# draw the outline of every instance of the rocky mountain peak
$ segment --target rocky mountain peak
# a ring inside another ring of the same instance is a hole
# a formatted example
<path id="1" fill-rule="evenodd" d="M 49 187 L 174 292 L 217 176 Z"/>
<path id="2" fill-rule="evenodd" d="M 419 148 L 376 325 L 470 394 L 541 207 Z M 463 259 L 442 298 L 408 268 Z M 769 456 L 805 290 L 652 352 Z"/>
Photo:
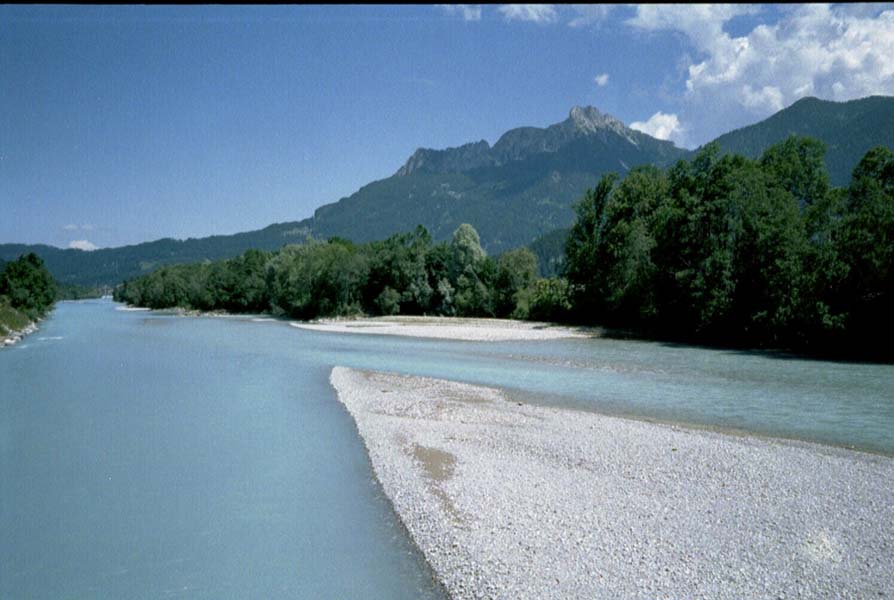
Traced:
<path id="1" fill-rule="evenodd" d="M 459 172 L 487 166 L 500 166 L 513 161 L 522 160 L 536 154 L 556 152 L 571 142 L 583 138 L 598 140 L 610 146 L 620 140 L 638 147 L 645 135 L 628 128 L 624 123 L 612 116 L 601 112 L 593 106 L 573 106 L 566 121 L 545 128 L 533 127 L 520 127 L 508 131 L 491 147 L 484 141 L 442 150 L 420 149 L 397 171 L 396 175 L 405 176 L 419 171 L 433 173 Z"/>
<path id="2" fill-rule="evenodd" d="M 608 129 L 617 133 L 626 134 L 627 128 L 621 121 L 610 115 L 602 113 L 596 108 L 592 106 L 575 106 L 571 108 L 568 119 L 565 123 L 577 130 L 586 133 L 592 133 L 601 130 Z"/>

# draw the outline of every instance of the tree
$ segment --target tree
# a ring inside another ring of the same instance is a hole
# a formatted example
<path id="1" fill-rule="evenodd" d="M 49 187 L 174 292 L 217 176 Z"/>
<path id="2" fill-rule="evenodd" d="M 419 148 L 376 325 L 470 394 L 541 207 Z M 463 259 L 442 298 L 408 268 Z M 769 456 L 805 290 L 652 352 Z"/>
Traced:
<path id="1" fill-rule="evenodd" d="M 742 231 L 735 247 L 734 276 L 736 285 L 732 308 L 722 328 L 724 332 L 739 330 L 739 343 L 776 346 L 787 344 L 790 340 L 791 324 L 796 321 L 805 285 L 802 266 L 807 244 L 797 198 L 774 180 L 773 174 L 765 172 L 757 165 L 749 161 L 735 174 L 736 184 L 731 196 L 731 209 L 741 214 Z"/>
<path id="2" fill-rule="evenodd" d="M 659 276 L 655 293 L 661 300 L 661 329 L 664 334 L 686 338 L 716 338 L 715 324 L 722 323 L 732 308 L 736 285 L 735 274 L 736 244 L 742 233 L 742 214 L 733 198 L 736 181 L 735 173 L 744 166 L 746 159 L 741 157 L 721 156 L 717 144 L 709 144 L 698 153 L 690 163 L 679 162 L 668 173 L 670 189 L 669 197 L 658 209 L 655 222 L 655 271 Z"/>
<path id="3" fill-rule="evenodd" d="M 454 288 L 451 282 L 452 249 L 448 243 L 441 243 L 431 246 L 426 254 L 425 262 L 429 285 L 432 290 L 432 295 L 430 301 L 430 307 L 436 314 L 451 315 L 455 314 L 454 301 Z"/>
<path id="4" fill-rule="evenodd" d="M 385 287 L 383 291 L 377 296 L 375 303 L 378 310 L 382 315 L 394 315 L 400 313 L 400 293 L 389 287 Z"/>
<path id="5" fill-rule="evenodd" d="M 531 250 L 523 247 L 505 252 L 497 260 L 497 273 L 494 287 L 495 305 L 494 309 L 496 316 L 504 317 L 511 315 L 517 306 L 519 293 L 530 286 L 538 276 L 538 263 L 537 258 Z"/>
<path id="6" fill-rule="evenodd" d="M 455 230 L 451 242 L 450 282 L 455 291 L 452 304 L 458 314 L 468 316 L 493 316 L 492 298 L 490 285 L 496 269 L 493 261 L 489 259 L 480 244 L 480 239 L 476 230 L 471 225 L 463 223 Z"/>
<path id="7" fill-rule="evenodd" d="M 646 323 L 656 317 L 658 310 L 652 287 L 655 274 L 653 255 L 656 244 L 654 237 L 656 208 L 664 202 L 669 190 L 667 179 L 662 171 L 653 166 L 634 168 L 617 187 L 604 204 L 600 235 L 597 241 L 594 258 L 600 265 L 600 281 L 593 284 L 598 291 L 601 303 L 607 312 L 605 316 L 625 326 L 635 323 Z"/>
<path id="8" fill-rule="evenodd" d="M 604 219 L 604 209 L 614 190 L 618 176 L 612 173 L 603 176 L 595 189 L 587 190 L 583 198 L 575 205 L 576 219 L 567 237 L 566 246 L 565 275 L 572 289 L 573 304 L 580 317 L 588 321 L 595 320 L 601 304 L 601 293 L 598 286 L 602 276 L 601 264 L 596 256 L 601 243 L 602 228 Z"/>
<path id="9" fill-rule="evenodd" d="M 361 308 L 360 302 L 362 289 L 368 275 L 368 265 L 366 257 L 352 244 L 343 240 L 334 239 L 326 243 L 316 243 L 299 246 L 286 246 L 270 263 L 267 276 L 271 301 L 278 310 L 296 318 L 310 319 L 322 316 L 342 315 L 360 312 Z"/>
<path id="10" fill-rule="evenodd" d="M 451 247 L 453 254 L 453 263 L 454 269 L 457 274 L 463 272 L 468 265 L 474 267 L 486 258 L 486 253 L 481 246 L 479 236 L 476 230 L 470 224 L 464 223 L 457 227 L 452 236 Z"/>
<path id="11" fill-rule="evenodd" d="M 226 262 L 233 279 L 232 295 L 227 309 L 237 312 L 264 312 L 269 306 L 269 296 L 266 284 L 266 268 L 270 258 L 270 253 L 254 249 L 249 249 L 241 256 Z"/>
<path id="12" fill-rule="evenodd" d="M 760 158 L 760 165 L 767 174 L 778 181 L 781 186 L 792 195 L 800 207 L 810 206 L 822 200 L 830 190 L 829 178 L 825 163 L 826 145 L 821 141 L 816 139 L 792 135 L 785 140 L 768 148 Z"/>
<path id="13" fill-rule="evenodd" d="M 526 319 L 541 321 L 563 321 L 567 319 L 572 308 L 569 286 L 567 280 L 560 278 L 550 278 L 546 279 L 538 279 L 519 293 L 516 309 L 512 314 L 513 318 Z"/>
<path id="14" fill-rule="evenodd" d="M 893 353 L 886 348 L 894 331 L 894 317 L 890 308 L 894 302 L 894 152 L 884 147 L 877 147 L 869 151 L 855 168 L 847 196 L 845 213 L 840 226 L 839 250 L 848 267 L 845 283 L 847 296 L 842 299 L 847 317 L 848 337 L 863 342 L 865 351 Z"/>
<path id="15" fill-rule="evenodd" d="M 25 313 L 27 317 L 33 320 L 42 317 L 52 306 L 56 297 L 56 284 L 40 257 L 33 253 L 28 253 L 11 262 L 5 264 L 0 275 L 0 295 L 7 296 L 12 307 Z"/>
<path id="16" fill-rule="evenodd" d="M 369 261 L 369 274 L 363 295 L 365 305 L 376 310 L 381 309 L 380 297 L 387 288 L 397 294 L 396 300 L 397 304 L 392 310 L 414 313 L 424 312 L 429 306 L 433 291 L 428 279 L 426 268 L 426 257 L 432 240 L 425 227 L 419 226 L 413 233 L 396 234 L 383 241 L 369 243 L 365 248 Z M 393 295 L 389 293 L 387 298 L 394 299 Z"/>

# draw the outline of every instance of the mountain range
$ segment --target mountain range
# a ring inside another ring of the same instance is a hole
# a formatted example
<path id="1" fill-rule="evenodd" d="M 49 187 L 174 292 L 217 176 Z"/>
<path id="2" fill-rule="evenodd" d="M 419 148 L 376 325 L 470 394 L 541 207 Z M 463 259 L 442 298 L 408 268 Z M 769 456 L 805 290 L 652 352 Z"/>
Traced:
<path id="1" fill-rule="evenodd" d="M 11 260 L 28 251 L 36 252 L 61 284 L 112 285 L 162 265 L 228 258 L 252 248 L 274 250 L 286 244 L 337 236 L 360 242 L 379 239 L 423 224 L 436 240 L 447 239 L 460 223 L 469 222 L 478 230 L 484 248 L 492 254 L 531 243 L 573 223 L 573 203 L 606 172 L 624 174 L 637 165 L 650 164 L 665 167 L 693 153 L 630 128 L 617 119 L 592 107 L 573 107 L 566 120 L 545 128 L 521 127 L 506 132 L 492 146 L 484 140 L 441 150 L 419 148 L 393 176 L 368 184 L 350 196 L 317 209 L 313 217 L 300 221 L 274 224 L 260 230 L 185 240 L 164 239 L 128 246 L 87 251 L 39 245 L 0 244 L 0 260 Z M 827 163 L 833 185 L 847 185 L 853 168 L 869 147 L 891 144 L 894 139 L 894 98 L 876 96 L 842 103 L 805 98 L 759 123 L 724 134 L 716 140 L 722 150 L 757 157 L 769 146 L 795 133 L 821 139 L 828 146 Z"/>

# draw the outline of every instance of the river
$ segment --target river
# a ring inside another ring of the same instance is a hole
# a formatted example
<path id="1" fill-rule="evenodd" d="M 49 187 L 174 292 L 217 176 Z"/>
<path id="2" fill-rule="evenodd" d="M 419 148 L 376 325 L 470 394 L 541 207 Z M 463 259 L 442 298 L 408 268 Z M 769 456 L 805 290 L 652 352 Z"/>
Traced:
<path id="1" fill-rule="evenodd" d="M 126 310 L 109 301 L 62 302 L 38 332 L 0 354 L 0 598 L 442 598 L 442 594 L 378 486 L 353 423 L 327 382 L 335 364 L 504 386 L 519 400 L 548 403 L 629 416 L 809 440 L 894 455 L 894 366 L 802 360 L 762 354 L 603 339 L 484 343 L 313 332 L 248 317 L 193 318 Z"/>

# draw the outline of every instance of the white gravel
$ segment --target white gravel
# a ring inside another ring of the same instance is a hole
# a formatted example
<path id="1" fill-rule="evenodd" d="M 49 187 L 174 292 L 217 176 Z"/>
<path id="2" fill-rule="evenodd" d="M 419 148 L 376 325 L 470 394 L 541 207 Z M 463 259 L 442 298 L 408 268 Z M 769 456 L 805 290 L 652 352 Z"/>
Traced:
<path id="1" fill-rule="evenodd" d="M 335 368 L 330 379 L 364 439 L 375 472 L 404 524 L 453 598 L 712 598 L 894 598 L 894 459 L 807 443 L 738 436 L 517 403 L 499 390 L 440 380 Z"/>
<path id="2" fill-rule="evenodd" d="M 328 332 L 407 336 L 416 337 L 478 341 L 547 340 L 553 339 L 591 337 L 598 335 L 598 330 L 587 328 L 577 328 L 539 322 L 529 322 L 504 319 L 485 319 L 446 317 L 406 317 L 378 317 L 343 320 L 333 319 L 314 322 L 289 322 L 292 326 L 303 329 Z"/>

